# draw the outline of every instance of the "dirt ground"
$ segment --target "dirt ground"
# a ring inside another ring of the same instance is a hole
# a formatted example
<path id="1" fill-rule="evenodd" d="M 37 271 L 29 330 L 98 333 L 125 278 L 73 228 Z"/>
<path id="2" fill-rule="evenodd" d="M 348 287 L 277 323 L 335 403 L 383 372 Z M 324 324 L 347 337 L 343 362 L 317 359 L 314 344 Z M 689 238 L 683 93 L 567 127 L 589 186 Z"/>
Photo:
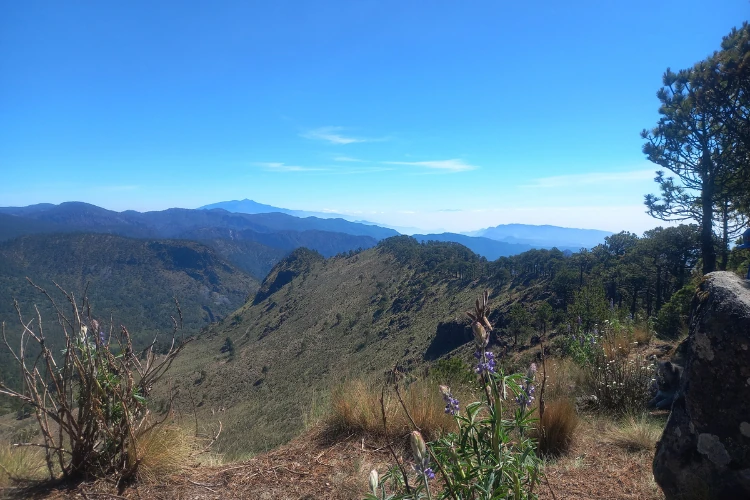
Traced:
<path id="1" fill-rule="evenodd" d="M 602 441 L 603 422 L 583 421 L 575 436 L 570 450 L 565 456 L 546 464 L 545 475 L 549 487 L 542 485 L 539 499 L 552 500 L 572 499 L 661 500 L 664 496 L 654 480 L 651 469 L 654 451 L 633 453 L 611 444 Z"/>
<path id="2" fill-rule="evenodd" d="M 165 478 L 157 484 L 140 484 L 118 491 L 115 485 L 103 481 L 79 485 L 71 489 L 51 489 L 35 492 L 17 489 L 6 490 L 4 495 L 14 498 L 42 498 L 51 500 L 90 499 L 189 499 L 203 500 L 236 499 L 269 500 L 276 499 L 302 500 L 319 499 L 346 500 L 364 498 L 369 471 L 375 467 L 382 473 L 392 461 L 384 442 L 357 436 L 331 438 L 321 429 L 314 429 L 284 446 L 241 463 L 195 467 Z M 568 455 L 548 462 L 545 468 L 545 480 L 538 492 L 542 500 L 578 499 L 653 500 L 664 498 L 650 473 L 653 452 L 630 453 L 616 446 L 601 442 L 601 422 L 584 420 L 578 430 Z"/>

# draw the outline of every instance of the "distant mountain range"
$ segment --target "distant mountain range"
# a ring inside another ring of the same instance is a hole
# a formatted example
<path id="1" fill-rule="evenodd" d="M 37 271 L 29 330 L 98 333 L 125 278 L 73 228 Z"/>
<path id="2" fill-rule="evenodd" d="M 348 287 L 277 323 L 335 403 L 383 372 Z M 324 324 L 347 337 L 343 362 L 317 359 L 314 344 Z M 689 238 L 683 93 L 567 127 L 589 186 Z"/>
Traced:
<path id="1" fill-rule="evenodd" d="M 613 234 L 607 231 L 591 229 L 583 229 L 569 228 L 547 225 L 504 224 L 476 231 L 463 233 L 468 236 L 483 237 L 498 241 L 510 243 L 531 245 L 536 248 L 543 247 L 556 247 L 561 250 L 566 248 L 577 252 L 581 248 L 592 248 L 597 245 L 604 243 L 604 238 Z"/>
<path id="2" fill-rule="evenodd" d="M 234 213 L 256 214 L 271 213 L 277 212 L 298 217 L 339 218 L 347 220 L 351 217 L 345 215 L 331 212 L 317 212 L 298 210 L 292 210 L 259 203 L 249 199 L 239 200 L 225 201 L 202 206 L 197 209 L 201 210 L 222 209 Z"/>
<path id="3" fill-rule="evenodd" d="M 514 255 L 533 248 L 549 248 L 556 247 L 561 250 L 577 251 L 584 247 L 591 248 L 603 242 L 605 237 L 614 233 L 602 230 L 569 228 L 547 225 L 505 224 L 476 231 L 461 233 L 422 234 L 418 228 L 403 228 L 387 226 L 404 234 L 410 234 L 420 241 L 449 241 L 461 243 L 490 260 L 503 256 Z M 198 208 L 202 210 L 219 208 L 234 213 L 259 214 L 276 212 L 301 217 L 337 218 L 352 221 L 353 217 L 340 214 L 292 210 L 259 203 L 248 199 L 219 202 Z M 495 245 L 486 241 L 467 239 L 467 237 L 484 238 L 515 245 Z M 369 221 L 354 220 L 353 222 L 368 225 L 376 225 Z"/>
<path id="4" fill-rule="evenodd" d="M 255 214 L 231 213 L 221 209 L 200 210 L 172 209 L 144 213 L 133 211 L 116 212 L 81 202 L 69 202 L 58 205 L 42 204 L 25 207 L 0 207 L 0 241 L 9 240 L 23 235 L 47 233 L 103 233 L 138 238 L 195 240 L 206 243 L 236 265 L 261 280 L 275 263 L 297 247 L 307 247 L 328 257 L 360 248 L 370 248 L 380 240 L 398 234 L 395 230 L 377 226 L 355 223 L 341 219 L 303 218 L 281 213 L 265 213 Z"/>
<path id="5" fill-rule="evenodd" d="M 383 239 L 400 234 L 396 230 L 365 222 L 353 222 L 333 214 L 284 209 L 246 199 L 216 203 L 195 209 L 175 208 L 161 211 L 143 212 L 130 211 L 118 212 L 79 202 L 68 202 L 56 205 L 46 203 L 22 207 L 0 207 L 0 241 L 9 240 L 23 235 L 53 233 L 104 233 L 136 238 L 193 240 L 205 243 L 236 265 L 259 280 L 264 278 L 273 265 L 296 248 L 305 247 L 314 250 L 327 257 L 353 250 L 370 248 Z M 604 241 L 609 232 L 597 230 L 515 224 L 507 224 L 469 233 L 413 234 L 418 241 L 438 241 L 459 243 L 490 260 L 518 254 L 534 248 L 557 248 L 561 250 L 577 251 L 583 247 L 590 248 Z"/>
<path id="6" fill-rule="evenodd" d="M 504 241 L 500 241 L 486 237 L 474 237 L 461 234 L 451 233 L 444 233 L 440 234 L 415 234 L 411 236 L 421 242 L 429 241 L 452 242 L 459 243 L 465 246 L 477 254 L 483 256 L 489 260 L 493 261 L 500 257 L 506 257 L 519 254 L 532 249 L 538 248 L 542 245 L 534 245 L 522 243 L 515 243 Z M 556 246 L 560 250 L 578 251 L 581 247 L 564 247 Z"/>

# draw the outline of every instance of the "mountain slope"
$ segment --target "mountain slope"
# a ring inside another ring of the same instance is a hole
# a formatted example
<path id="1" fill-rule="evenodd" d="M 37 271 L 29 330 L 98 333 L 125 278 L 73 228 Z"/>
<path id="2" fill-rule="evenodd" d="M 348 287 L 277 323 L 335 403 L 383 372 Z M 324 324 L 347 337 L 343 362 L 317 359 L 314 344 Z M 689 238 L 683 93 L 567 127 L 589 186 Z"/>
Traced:
<path id="1" fill-rule="evenodd" d="M 80 299 L 84 289 L 88 286 L 88 294 L 96 317 L 108 324 L 111 315 L 117 332 L 121 323 L 126 325 L 137 341 L 137 347 L 141 347 L 152 340 L 155 332 L 171 332 L 172 326 L 171 315 L 176 314 L 174 298 L 179 300 L 184 320 L 185 332 L 192 333 L 211 322 L 223 318 L 245 302 L 248 296 L 254 294 L 259 285 L 257 281 L 222 258 L 213 250 L 202 244 L 187 241 L 141 240 L 101 234 L 56 234 L 26 236 L 0 244 L 0 321 L 5 321 L 10 336 L 17 335 L 17 317 L 13 309 L 13 299 L 17 299 L 25 315 L 31 318 L 34 304 L 39 305 L 51 331 L 54 318 L 45 299 L 26 282 L 25 276 L 46 289 L 64 305 L 64 301 L 56 291 L 52 279 Z M 0 374 L 11 366 L 6 359 L 0 358 Z"/>
<path id="2" fill-rule="evenodd" d="M 65 232 L 65 227 L 51 222 L 39 221 L 7 213 L 0 212 L 0 241 L 12 239 L 22 235 L 59 232 Z"/>
<path id="3" fill-rule="evenodd" d="M 255 298 L 233 314 L 231 322 L 211 326 L 202 338 L 188 347 L 173 376 L 185 395 L 189 389 L 199 405 L 198 416 L 204 421 L 220 419 L 225 427 L 218 446 L 231 456 L 269 448 L 287 440 L 302 428 L 303 414 L 309 411 L 313 398 L 324 398 L 330 388 L 347 377 L 377 378 L 396 364 L 411 369 L 456 349 L 470 349 L 471 335 L 463 313 L 486 287 L 490 289 L 495 310 L 490 320 L 498 322 L 500 311 L 507 307 L 506 298 L 498 299 L 507 285 L 492 276 L 474 280 L 455 276 L 470 276 L 469 268 L 490 270 L 480 258 L 461 245 L 450 243 L 420 244 L 408 236 L 386 239 L 376 247 L 352 255 L 325 259 L 304 249 L 297 250 L 277 265 L 269 274 Z M 233 346 L 233 354 L 221 350 L 228 345 Z"/>
<path id="4" fill-rule="evenodd" d="M 229 239 L 217 238 L 211 239 L 195 238 L 195 240 L 213 249 L 219 255 L 256 279 L 261 281 L 276 264 L 288 254 L 291 250 L 272 247 L 250 240 Z"/>

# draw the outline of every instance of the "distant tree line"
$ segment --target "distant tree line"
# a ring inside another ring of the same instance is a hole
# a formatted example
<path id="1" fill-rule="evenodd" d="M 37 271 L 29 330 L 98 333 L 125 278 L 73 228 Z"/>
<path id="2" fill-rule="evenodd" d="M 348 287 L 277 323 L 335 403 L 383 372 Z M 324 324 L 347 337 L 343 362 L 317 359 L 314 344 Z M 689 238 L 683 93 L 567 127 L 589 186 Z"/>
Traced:
<path id="1" fill-rule="evenodd" d="M 535 284 L 541 285 L 549 297 L 545 302 L 554 309 L 557 320 L 571 315 L 579 317 L 580 313 L 570 309 L 579 301 L 589 299 L 584 293 L 601 293 L 603 303 L 633 316 L 640 315 L 647 318 L 658 314 L 677 292 L 690 285 L 694 271 L 700 259 L 700 228 L 695 224 L 664 228 L 660 227 L 645 232 L 642 237 L 625 231 L 606 237 L 603 244 L 568 255 L 554 248 L 533 250 L 512 257 L 502 257 L 488 264 L 492 278 L 513 287 Z M 525 304 L 530 308 L 544 308 L 544 312 L 535 312 L 535 319 L 541 331 L 552 321 L 553 314 L 543 305 Z M 530 324 L 532 317 L 515 310 L 511 316 L 512 330 L 518 330 L 520 324 Z"/>

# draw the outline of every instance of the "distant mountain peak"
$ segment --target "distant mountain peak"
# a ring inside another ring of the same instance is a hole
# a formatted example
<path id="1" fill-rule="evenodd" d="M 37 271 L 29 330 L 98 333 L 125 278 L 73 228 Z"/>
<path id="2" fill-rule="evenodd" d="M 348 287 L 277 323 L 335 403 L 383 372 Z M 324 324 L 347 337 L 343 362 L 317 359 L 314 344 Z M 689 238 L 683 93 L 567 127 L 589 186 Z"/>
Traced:
<path id="1" fill-rule="evenodd" d="M 264 204 L 246 198 L 242 200 L 236 200 L 226 201 L 205 205 L 197 208 L 200 210 L 222 209 L 229 212 L 253 214 L 264 213 L 272 213 L 276 212 L 289 214 L 292 215 L 291 210 Z"/>

